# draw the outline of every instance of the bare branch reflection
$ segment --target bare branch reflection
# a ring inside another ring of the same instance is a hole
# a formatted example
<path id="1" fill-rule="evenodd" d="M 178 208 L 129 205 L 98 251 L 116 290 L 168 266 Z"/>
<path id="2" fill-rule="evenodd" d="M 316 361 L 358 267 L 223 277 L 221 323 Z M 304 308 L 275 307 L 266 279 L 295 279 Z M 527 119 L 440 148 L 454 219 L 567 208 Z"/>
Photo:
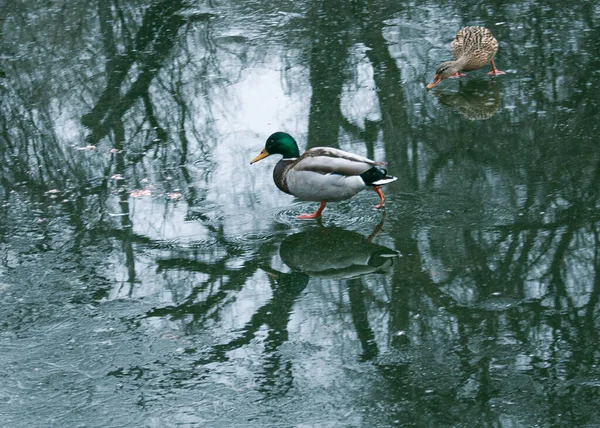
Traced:
<path id="1" fill-rule="evenodd" d="M 51 392 L 65 427 L 74 419 L 61 403 L 120 403 L 122 386 L 177 403 L 189 397 L 190 409 L 204 402 L 191 393 L 220 386 L 219 394 L 242 401 L 249 409 L 249 417 L 202 408 L 214 419 L 198 421 L 178 407 L 181 424 L 271 424 L 272 403 L 281 399 L 289 424 L 321 424 L 327 411 L 333 424 L 392 426 L 411 421 L 420 425 L 535 425 L 579 426 L 597 424 L 600 267 L 599 221 L 600 157 L 598 150 L 600 31 L 597 4 L 577 1 L 566 11 L 561 3 L 490 4 L 377 1 L 209 4 L 172 0 L 99 0 L 95 2 L 11 2 L 0 19 L 0 291 L 5 322 L 7 367 L 16 367 L 6 397 L 15 397 L 8 421 L 33 424 L 21 402 L 43 413 L 53 406 L 28 400 L 33 387 L 69 379 Z M 344 148 L 384 161 L 399 180 L 389 191 L 386 224 L 360 206 L 339 204 L 325 226 L 294 222 L 288 218 L 299 202 L 270 191 L 271 175 L 247 169 L 247 158 L 271 131 L 288 129 L 306 137 L 306 148 L 323 145 Z M 508 75 L 500 81 L 475 72 L 462 82 L 448 82 L 443 91 L 425 92 L 424 77 L 446 52 L 447 36 L 474 19 L 493 27 Z M 89 355 L 107 355 L 88 373 Z M 138 403 L 128 401 L 121 408 L 140 412 Z"/>

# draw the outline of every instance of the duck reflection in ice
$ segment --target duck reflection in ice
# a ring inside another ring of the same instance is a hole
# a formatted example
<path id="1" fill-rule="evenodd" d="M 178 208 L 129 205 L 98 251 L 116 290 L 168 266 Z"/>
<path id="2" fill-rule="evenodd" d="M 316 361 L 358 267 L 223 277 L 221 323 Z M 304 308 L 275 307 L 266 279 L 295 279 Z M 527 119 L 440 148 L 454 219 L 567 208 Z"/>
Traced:
<path id="1" fill-rule="evenodd" d="M 291 361 L 278 350 L 289 338 L 288 326 L 293 307 L 312 277 L 331 279 L 349 279 L 351 308 L 356 324 L 357 334 L 362 346 L 361 360 L 370 360 L 377 355 L 378 351 L 360 292 L 360 281 L 352 279 L 366 274 L 387 272 L 394 264 L 400 255 L 398 251 L 373 243 L 373 238 L 383 229 L 383 218 L 371 235 L 367 237 L 359 233 L 333 226 L 327 227 L 321 226 L 287 236 L 280 244 L 279 255 L 283 262 L 290 268 L 291 272 L 284 273 L 265 265 L 260 267 L 270 277 L 273 294 L 271 300 L 255 312 L 246 324 L 238 337 L 227 343 L 215 346 L 205 361 L 225 361 L 227 352 L 249 344 L 260 330 L 264 331 L 264 358 L 258 382 L 263 393 L 283 394 L 293 386 L 293 373 Z"/>
<path id="2" fill-rule="evenodd" d="M 196 364 L 204 364 L 228 361 L 228 352 L 249 345 L 256 337 L 259 331 L 264 332 L 264 358 L 258 381 L 262 392 L 282 394 L 293 386 L 292 362 L 282 354 L 279 349 L 289 339 L 288 326 L 294 305 L 308 284 L 311 276 L 330 279 L 349 279 L 349 294 L 353 316 L 356 321 L 357 334 L 363 348 L 361 360 L 372 359 L 378 352 L 361 295 L 361 280 L 352 279 L 366 274 L 385 272 L 391 268 L 399 257 L 400 253 L 384 246 L 373 243 L 372 239 L 383 229 L 383 218 L 369 237 L 337 227 L 325 227 L 321 225 L 315 228 L 293 234 L 284 239 L 280 245 L 279 253 L 282 260 L 292 271 L 284 273 L 265 265 L 260 266 L 270 279 L 272 291 L 272 298 L 252 314 L 251 318 L 240 331 L 239 335 L 226 343 L 217 344 L 203 354 Z"/>
<path id="3" fill-rule="evenodd" d="M 277 283 L 277 289 L 283 285 L 299 284 L 304 288 L 308 283 L 311 276 L 328 280 L 347 280 L 350 309 L 357 336 L 362 348 L 360 359 L 364 361 L 373 359 L 379 353 L 369 321 L 363 295 L 363 283 L 359 277 L 369 274 L 389 272 L 400 256 L 398 251 L 372 242 L 373 238 L 383 229 L 383 218 L 369 237 L 359 233 L 334 226 L 320 226 L 290 235 L 281 242 L 279 252 L 280 258 L 290 269 L 291 273 L 282 273 L 270 268 L 263 268 Z M 293 289 L 298 290 L 301 286 L 295 285 Z"/>
<path id="4" fill-rule="evenodd" d="M 464 117 L 470 120 L 486 120 L 495 115 L 499 108 L 501 101 L 501 95 L 495 82 L 472 80 L 465 84 L 459 81 L 459 91 L 452 93 L 443 92 L 441 91 L 432 93 L 439 99 L 440 103 L 455 110 Z"/>
<path id="5" fill-rule="evenodd" d="M 372 273 L 386 272 L 394 265 L 400 253 L 384 246 L 373 243 L 372 239 L 381 229 L 383 225 L 383 220 L 369 237 L 356 232 L 333 226 L 326 227 L 322 226 L 290 235 L 281 242 L 279 254 L 282 260 L 293 272 L 302 272 L 309 276 L 330 279 L 349 279 Z"/>

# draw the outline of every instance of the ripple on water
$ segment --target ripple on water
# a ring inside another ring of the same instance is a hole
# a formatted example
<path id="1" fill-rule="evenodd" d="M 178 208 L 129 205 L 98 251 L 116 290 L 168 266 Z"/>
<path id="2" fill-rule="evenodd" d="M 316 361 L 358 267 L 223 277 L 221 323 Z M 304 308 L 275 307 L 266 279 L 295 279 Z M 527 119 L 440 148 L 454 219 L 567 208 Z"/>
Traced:
<path id="1" fill-rule="evenodd" d="M 347 201 L 336 203 L 329 203 L 320 220 L 299 220 L 295 216 L 305 213 L 311 213 L 317 210 L 319 204 L 308 202 L 302 202 L 300 201 L 283 208 L 279 207 L 268 210 L 267 217 L 276 222 L 293 228 L 302 227 L 302 225 L 320 222 L 328 224 L 335 224 L 341 227 L 353 229 L 356 226 L 362 226 L 381 219 L 383 211 L 375 209 L 374 204 L 364 201 L 360 203 L 354 203 Z"/>
<path id="2" fill-rule="evenodd" d="M 301 207 L 305 205 L 301 203 L 296 203 L 284 208 L 279 207 L 271 209 L 267 212 L 267 218 L 278 223 L 292 228 L 297 226 L 299 221 L 299 220 L 295 217 L 303 212 Z"/>
<path id="3" fill-rule="evenodd" d="M 237 226 L 241 227 L 250 225 L 256 220 L 257 214 L 251 210 L 246 210 L 239 208 L 232 208 L 226 205 L 209 202 L 206 202 L 189 207 L 189 213 L 186 220 L 196 220 L 218 228 L 222 225 L 226 225 L 228 230 Z"/>
<path id="4" fill-rule="evenodd" d="M 254 233 L 252 234 L 239 234 L 228 237 L 228 243 L 242 247 L 248 245 L 255 246 L 259 246 L 273 239 L 276 235 L 271 233 L 265 234 Z"/>
<path id="5" fill-rule="evenodd" d="M 161 243 L 164 245 L 163 249 L 180 248 L 188 248 L 196 250 L 208 250 L 218 245 L 218 239 L 212 236 L 211 238 L 199 240 L 182 241 L 181 239 L 164 241 Z"/>

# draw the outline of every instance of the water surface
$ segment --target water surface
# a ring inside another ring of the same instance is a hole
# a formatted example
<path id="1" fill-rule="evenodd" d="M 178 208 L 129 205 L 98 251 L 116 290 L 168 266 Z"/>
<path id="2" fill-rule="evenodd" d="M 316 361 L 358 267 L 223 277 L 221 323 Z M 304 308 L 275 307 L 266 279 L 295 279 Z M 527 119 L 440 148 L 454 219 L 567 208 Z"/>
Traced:
<path id="1" fill-rule="evenodd" d="M 196 3 L 174 0 L 36 2 L 24 0 L 1 5 L 0 34 L 0 365 L 4 368 L 0 390 L 0 415 L 4 426 L 100 427 L 371 426 L 587 426 L 600 424 L 599 398 L 600 188 L 599 115 L 600 7 L 593 2 L 522 2 L 518 4 L 463 2 L 331 1 Z M 269 134 L 282 129 L 295 136 L 302 149 L 326 144 L 382 160 L 399 180 L 386 187 L 386 211 L 373 210 L 378 195 L 365 191 L 350 201 L 328 205 L 322 221 L 296 221 L 295 215 L 317 208 L 277 191 L 271 177 L 274 158 L 249 165 Z M 449 42 L 463 25 L 486 25 L 501 43 L 495 64 L 508 74 L 492 78 L 484 68 L 424 90 L 440 62 L 450 59 Z"/>

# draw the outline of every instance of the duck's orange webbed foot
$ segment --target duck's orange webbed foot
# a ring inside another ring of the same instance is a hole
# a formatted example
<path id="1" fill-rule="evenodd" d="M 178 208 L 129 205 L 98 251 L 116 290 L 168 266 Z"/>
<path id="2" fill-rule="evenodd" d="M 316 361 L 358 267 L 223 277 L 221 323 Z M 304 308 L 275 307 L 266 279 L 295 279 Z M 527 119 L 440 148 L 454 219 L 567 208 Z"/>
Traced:
<path id="1" fill-rule="evenodd" d="M 501 75 L 506 74 L 506 72 L 498 70 L 496 67 L 494 62 L 493 59 L 490 62 L 492 66 L 492 69 L 489 73 L 488 71 L 488 75 Z"/>
<path id="2" fill-rule="evenodd" d="M 309 214 L 302 214 L 295 217 L 298 219 L 304 220 L 309 219 L 315 219 L 321 216 L 322 213 L 325 208 L 326 204 L 326 202 L 322 200 L 318 209 L 315 213 Z"/>

